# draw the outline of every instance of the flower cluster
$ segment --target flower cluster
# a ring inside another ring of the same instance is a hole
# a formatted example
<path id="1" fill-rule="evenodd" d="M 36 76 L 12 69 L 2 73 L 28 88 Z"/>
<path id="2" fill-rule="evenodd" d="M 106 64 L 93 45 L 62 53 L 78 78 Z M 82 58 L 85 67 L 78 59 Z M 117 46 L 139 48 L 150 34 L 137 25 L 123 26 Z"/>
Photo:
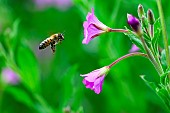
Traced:
<path id="1" fill-rule="evenodd" d="M 129 54 L 127 54 L 119 58 L 113 62 L 109 65 L 93 71 L 87 74 L 85 74 L 80 76 L 84 77 L 83 84 L 88 88 L 92 90 L 97 94 L 101 92 L 104 79 L 109 71 L 110 71 L 110 68 L 120 61 L 129 57 L 134 56 L 143 56 L 148 58 L 151 62 L 159 74 L 162 75 L 164 72 L 161 63 L 158 48 L 158 42 L 155 42 L 153 46 L 153 44 L 152 39 L 156 37 L 154 37 L 154 28 L 155 20 L 154 15 L 151 9 L 150 8 L 147 12 L 147 18 L 146 16 L 142 5 L 138 5 L 138 13 L 139 19 L 135 17 L 131 14 L 127 14 L 127 22 L 132 29 L 132 31 L 126 28 L 127 29 L 113 29 L 107 26 L 100 21 L 98 19 L 94 14 L 94 9 L 92 9 L 92 12 L 87 14 L 86 20 L 83 24 L 84 30 L 84 38 L 82 42 L 84 44 L 88 44 L 91 40 L 100 35 L 105 33 L 112 32 L 121 32 L 128 36 L 132 40 L 133 44 Z M 135 52 L 139 50 L 144 51 L 144 53 L 137 52 Z"/>
<path id="2" fill-rule="evenodd" d="M 105 25 L 101 22 L 98 19 L 94 14 L 94 10 L 92 7 L 92 12 L 87 14 L 87 15 L 86 19 L 88 20 L 83 23 L 84 31 L 84 38 L 82 42 L 84 44 L 88 44 L 91 40 L 100 35 L 105 33 L 112 32 L 119 32 L 126 33 L 129 31 L 125 29 L 113 29 Z M 116 64 L 118 62 L 130 56 L 140 55 L 143 56 L 143 54 L 139 53 L 131 53 L 133 54 L 128 54 L 118 59 L 112 63 L 108 66 L 105 66 L 99 69 L 93 71 L 87 74 L 81 75 L 80 76 L 84 77 L 83 84 L 88 88 L 92 90 L 94 90 L 95 93 L 98 94 L 101 92 L 104 79 L 107 74 L 112 66 Z M 129 14 L 128 15 L 128 23 L 135 32 L 139 34 L 142 34 L 141 29 L 141 25 L 138 19 Z M 134 52 L 139 50 L 139 48 L 137 46 L 133 45 L 132 50 L 131 48 L 130 52 Z"/>

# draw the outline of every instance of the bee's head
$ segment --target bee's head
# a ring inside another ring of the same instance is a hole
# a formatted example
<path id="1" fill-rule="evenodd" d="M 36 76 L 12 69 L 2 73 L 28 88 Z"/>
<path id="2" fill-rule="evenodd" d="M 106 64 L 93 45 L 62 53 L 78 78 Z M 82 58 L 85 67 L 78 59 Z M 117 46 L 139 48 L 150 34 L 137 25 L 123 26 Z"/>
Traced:
<path id="1" fill-rule="evenodd" d="M 60 40 L 64 40 L 64 37 L 62 33 L 58 33 L 58 37 Z"/>

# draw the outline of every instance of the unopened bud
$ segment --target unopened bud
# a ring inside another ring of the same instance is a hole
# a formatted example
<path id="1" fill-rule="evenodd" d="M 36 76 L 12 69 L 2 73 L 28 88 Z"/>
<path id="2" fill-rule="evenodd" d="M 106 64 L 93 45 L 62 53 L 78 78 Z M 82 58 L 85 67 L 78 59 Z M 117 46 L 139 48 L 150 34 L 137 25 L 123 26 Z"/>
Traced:
<path id="1" fill-rule="evenodd" d="M 137 35 L 141 36 L 142 35 L 142 31 L 141 24 L 137 18 L 130 14 L 127 14 L 127 17 L 128 21 L 127 21 L 130 26 L 134 31 Z"/>
<path id="2" fill-rule="evenodd" d="M 138 17 L 141 18 L 143 17 L 141 16 L 145 16 L 144 9 L 142 5 L 140 3 L 138 6 L 138 12 L 137 10 L 138 14 Z"/>
<path id="3" fill-rule="evenodd" d="M 150 8 L 147 12 L 148 23 L 152 25 L 154 24 L 155 20 L 154 15 L 151 9 Z"/>

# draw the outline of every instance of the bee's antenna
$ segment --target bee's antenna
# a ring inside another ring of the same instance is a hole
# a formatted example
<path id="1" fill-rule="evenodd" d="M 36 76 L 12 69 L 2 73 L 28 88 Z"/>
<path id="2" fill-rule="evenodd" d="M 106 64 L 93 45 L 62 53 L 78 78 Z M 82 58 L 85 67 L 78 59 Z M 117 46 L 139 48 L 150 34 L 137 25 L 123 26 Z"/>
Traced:
<path id="1" fill-rule="evenodd" d="M 64 35 L 66 31 L 64 29 L 64 32 L 62 34 Z"/>

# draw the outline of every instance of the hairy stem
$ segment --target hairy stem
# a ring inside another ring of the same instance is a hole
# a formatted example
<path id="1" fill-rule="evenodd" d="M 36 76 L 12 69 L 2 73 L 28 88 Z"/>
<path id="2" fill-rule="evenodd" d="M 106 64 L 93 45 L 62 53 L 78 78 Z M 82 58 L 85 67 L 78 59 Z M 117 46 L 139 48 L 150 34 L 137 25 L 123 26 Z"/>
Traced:
<path id="1" fill-rule="evenodd" d="M 107 30 L 110 32 L 128 32 L 128 30 L 122 29 L 111 29 L 111 28 Z"/>
<path id="2" fill-rule="evenodd" d="M 160 75 L 164 73 L 161 65 L 158 64 L 160 63 L 157 63 L 153 55 L 147 45 L 143 37 L 144 36 L 140 36 L 140 38 L 143 44 L 143 46 L 150 60 L 156 69 L 159 74 Z"/>
<path id="3" fill-rule="evenodd" d="M 150 25 L 150 33 L 152 39 L 154 36 L 154 25 Z"/>
<path id="4" fill-rule="evenodd" d="M 137 52 L 133 52 L 135 53 L 130 53 L 123 56 L 119 58 L 115 61 L 109 65 L 109 69 L 110 68 L 114 65 L 118 63 L 120 61 L 129 57 L 136 56 L 140 56 L 147 57 L 147 55 L 143 53 Z"/>

